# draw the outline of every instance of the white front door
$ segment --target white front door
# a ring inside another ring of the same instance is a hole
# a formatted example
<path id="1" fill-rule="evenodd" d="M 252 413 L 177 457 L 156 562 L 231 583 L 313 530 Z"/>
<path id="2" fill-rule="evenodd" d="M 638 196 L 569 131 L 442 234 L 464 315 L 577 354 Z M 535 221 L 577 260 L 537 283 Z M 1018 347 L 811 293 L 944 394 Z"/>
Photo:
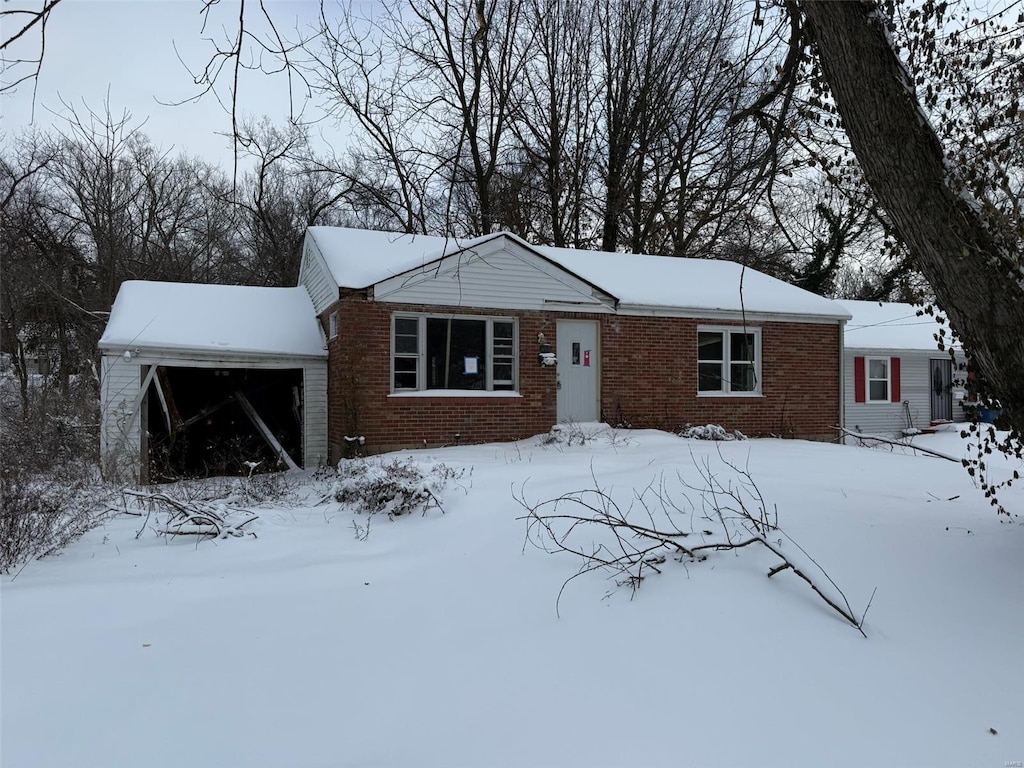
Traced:
<path id="1" fill-rule="evenodd" d="M 557 370 L 558 380 L 557 403 L 557 417 L 559 422 L 594 422 L 599 420 L 599 398 L 600 358 L 598 346 L 598 323 L 594 321 L 558 320 L 557 325 Z"/>

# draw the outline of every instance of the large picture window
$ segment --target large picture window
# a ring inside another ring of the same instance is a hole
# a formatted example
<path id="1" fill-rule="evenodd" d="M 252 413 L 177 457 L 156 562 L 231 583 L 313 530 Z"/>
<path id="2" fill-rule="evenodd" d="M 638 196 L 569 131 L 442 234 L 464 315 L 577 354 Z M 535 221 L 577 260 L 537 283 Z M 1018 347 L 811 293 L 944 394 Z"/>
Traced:
<path id="1" fill-rule="evenodd" d="M 496 391 L 516 389 L 517 358 L 516 322 L 509 318 L 452 317 L 395 315 L 393 325 L 393 366 L 392 383 L 394 391 L 439 390 L 465 390 Z"/>
<path id="2" fill-rule="evenodd" d="M 761 393 L 760 330 L 745 328 L 710 328 L 700 327 L 698 331 L 698 394 L 756 395 Z"/>

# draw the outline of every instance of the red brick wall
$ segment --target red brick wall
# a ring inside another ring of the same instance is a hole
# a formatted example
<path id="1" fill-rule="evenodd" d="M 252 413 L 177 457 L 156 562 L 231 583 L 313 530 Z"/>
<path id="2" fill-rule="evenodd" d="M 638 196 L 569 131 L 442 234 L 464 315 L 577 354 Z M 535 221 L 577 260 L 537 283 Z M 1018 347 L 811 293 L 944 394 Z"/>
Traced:
<path id="1" fill-rule="evenodd" d="M 676 429 L 687 424 L 718 424 L 753 436 L 770 434 L 830 440 L 839 421 L 839 325 L 762 322 L 762 398 L 697 397 L 696 334 L 700 320 L 597 315 L 578 313 L 515 312 L 519 320 L 519 397 L 390 397 L 390 319 L 392 312 L 424 312 L 435 308 L 365 301 L 365 292 L 350 292 L 320 317 L 326 330 L 329 312 L 339 311 L 339 335 L 329 342 L 329 438 L 334 459 L 346 449 L 345 436 L 364 436 L 366 452 L 373 453 L 405 447 L 518 439 L 547 431 L 556 421 L 556 369 L 537 363 L 537 334 L 542 331 L 553 349 L 557 349 L 556 322 L 558 318 L 598 320 L 600 324 L 602 377 L 601 406 L 603 420 L 622 425 Z M 458 314 L 495 315 L 504 312 L 458 308 Z M 708 320 L 707 325 L 731 325 Z"/>
<path id="2" fill-rule="evenodd" d="M 753 436 L 772 435 L 826 440 L 836 437 L 834 427 L 840 423 L 840 329 L 839 325 L 776 322 L 749 324 L 762 330 L 761 397 L 697 397 L 697 329 L 699 325 L 722 326 L 740 325 L 716 320 L 614 316 L 602 318 L 602 415 L 607 422 L 628 424 L 634 428 L 653 427 L 672 430 L 687 425 L 717 424 Z"/>

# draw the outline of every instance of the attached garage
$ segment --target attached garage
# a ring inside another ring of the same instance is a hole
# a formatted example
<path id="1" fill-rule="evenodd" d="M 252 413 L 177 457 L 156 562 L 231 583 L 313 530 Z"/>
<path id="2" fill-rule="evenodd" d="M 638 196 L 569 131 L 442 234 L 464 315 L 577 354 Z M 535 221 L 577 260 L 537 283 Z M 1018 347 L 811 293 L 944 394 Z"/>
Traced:
<path id="1" fill-rule="evenodd" d="M 99 346 L 102 357 L 101 384 L 101 450 L 106 474 L 146 482 L 162 482 L 189 476 L 243 474 L 255 463 L 261 470 L 317 466 L 327 461 L 327 355 L 325 339 L 305 288 L 276 288 L 127 281 L 121 287 Z"/>

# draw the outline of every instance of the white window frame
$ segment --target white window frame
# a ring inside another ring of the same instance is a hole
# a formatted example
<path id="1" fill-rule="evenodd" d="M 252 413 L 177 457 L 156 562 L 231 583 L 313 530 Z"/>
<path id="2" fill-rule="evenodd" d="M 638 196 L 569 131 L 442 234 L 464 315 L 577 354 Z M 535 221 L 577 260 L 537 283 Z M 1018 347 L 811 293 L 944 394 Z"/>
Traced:
<path id="1" fill-rule="evenodd" d="M 699 343 L 697 349 L 698 397 L 762 397 L 762 335 L 760 327 L 699 325 L 697 329 L 698 334 L 703 333 L 719 333 L 723 335 L 723 359 L 719 361 L 702 361 L 706 363 L 719 362 L 721 366 L 721 378 L 723 389 L 719 390 L 700 390 L 699 367 L 701 363 Z M 753 335 L 754 341 L 754 366 L 755 386 L 754 390 L 732 391 L 729 372 L 731 364 L 731 334 L 744 334 Z"/>
<path id="2" fill-rule="evenodd" d="M 436 392 L 451 395 L 462 393 L 469 397 L 484 392 L 513 395 L 518 393 L 519 369 L 519 327 L 517 318 L 511 316 L 397 312 L 392 314 L 390 333 L 390 391 L 394 394 L 421 392 Z M 485 323 L 485 345 L 488 352 L 485 369 L 485 390 L 457 389 L 426 389 L 427 323 L 429 319 L 452 320 L 471 320 Z M 495 390 L 494 369 L 494 323 L 512 323 L 512 388 Z M 417 320 L 417 343 L 418 349 L 416 353 L 400 353 L 396 351 L 395 337 L 396 322 L 400 319 Z M 416 372 L 417 384 L 415 388 L 395 388 L 395 360 L 400 357 L 417 359 Z"/>
<path id="3" fill-rule="evenodd" d="M 331 312 L 328 318 L 328 338 L 329 340 L 337 338 L 338 334 L 339 316 L 336 310 Z"/>
<path id="4" fill-rule="evenodd" d="M 892 358 L 879 356 L 869 357 L 865 356 L 864 361 L 865 403 L 890 403 L 892 395 Z M 884 381 L 886 385 L 884 398 L 873 398 L 871 391 L 871 383 L 873 382 Z M 871 364 L 873 361 L 885 363 L 886 369 L 885 377 L 871 377 Z"/>

